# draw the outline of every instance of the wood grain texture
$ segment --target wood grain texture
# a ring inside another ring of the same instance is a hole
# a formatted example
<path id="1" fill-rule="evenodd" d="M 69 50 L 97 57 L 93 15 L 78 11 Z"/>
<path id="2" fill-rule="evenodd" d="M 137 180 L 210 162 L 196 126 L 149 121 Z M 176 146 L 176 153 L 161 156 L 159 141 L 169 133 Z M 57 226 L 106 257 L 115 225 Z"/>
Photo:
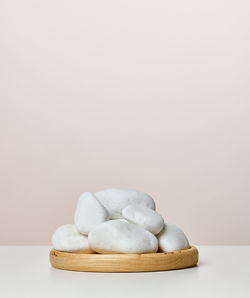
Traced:
<path id="1" fill-rule="evenodd" d="M 170 253 L 164 253 L 132 254 L 97 254 L 99 253 L 92 254 L 74 253 L 62 252 L 52 249 L 50 253 L 50 262 L 53 267 L 60 269 L 78 271 L 107 272 L 135 272 L 158 271 L 172 270 L 191 267 L 196 265 L 198 261 L 198 250 L 193 245 L 190 248 Z"/>

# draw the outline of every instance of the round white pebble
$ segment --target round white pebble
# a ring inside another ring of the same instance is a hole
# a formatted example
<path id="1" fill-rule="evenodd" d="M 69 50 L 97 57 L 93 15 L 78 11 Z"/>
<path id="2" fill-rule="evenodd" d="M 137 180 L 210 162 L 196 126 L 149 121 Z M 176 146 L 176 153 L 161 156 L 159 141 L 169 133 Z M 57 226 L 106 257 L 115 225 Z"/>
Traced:
<path id="1" fill-rule="evenodd" d="M 134 205 L 129 205 L 122 210 L 122 216 L 127 220 L 132 223 L 137 225 L 147 230 L 156 235 L 157 234 L 161 231 L 164 225 L 164 221 L 161 215 L 159 214 L 155 211 L 151 209 L 139 205 L 133 204 Z"/>
<path id="2" fill-rule="evenodd" d="M 158 248 L 158 242 L 156 237 L 151 233 L 139 227 L 127 222 L 120 220 L 111 220 L 98 225 L 95 229 L 90 232 L 88 237 L 91 248 L 97 252 L 102 253 L 145 253 L 156 252 Z"/>
<path id="3" fill-rule="evenodd" d="M 135 190 L 112 188 L 113 189 L 108 189 L 100 191 L 95 193 L 95 195 L 100 202 L 108 211 L 111 219 L 123 218 L 122 217 L 122 209 L 131 204 L 138 204 L 145 207 L 155 210 L 155 205 L 154 201 L 151 196 L 145 193 Z"/>
<path id="4" fill-rule="evenodd" d="M 162 251 L 167 252 L 172 252 L 187 248 L 189 247 L 189 243 L 187 238 L 182 230 L 177 226 L 173 224 L 167 223 L 165 223 L 165 225 L 163 229 L 158 236 L 159 246 Z"/>
<path id="5" fill-rule="evenodd" d="M 91 253 L 93 252 L 89 245 L 88 238 L 85 236 L 79 233 L 74 224 L 66 224 L 61 226 L 54 232 L 54 233 L 52 237 L 52 245 L 55 249 L 59 251 L 72 252 L 80 251 L 86 253 Z"/>
<path id="6" fill-rule="evenodd" d="M 76 208 L 74 220 L 76 226 L 79 232 L 86 235 L 97 225 L 107 220 L 109 216 L 107 210 L 101 204 L 93 194 L 89 192 L 85 192 L 80 197 Z"/>

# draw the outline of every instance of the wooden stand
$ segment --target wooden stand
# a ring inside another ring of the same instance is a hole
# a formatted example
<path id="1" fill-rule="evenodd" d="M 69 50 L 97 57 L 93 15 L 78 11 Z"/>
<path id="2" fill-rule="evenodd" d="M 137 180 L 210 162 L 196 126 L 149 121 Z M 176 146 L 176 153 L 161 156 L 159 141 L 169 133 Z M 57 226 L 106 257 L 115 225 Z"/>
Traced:
<path id="1" fill-rule="evenodd" d="M 193 245 L 190 248 L 170 253 L 157 253 L 135 254 L 99 254 L 97 253 L 91 254 L 62 252 L 52 249 L 50 253 L 50 261 L 52 266 L 59 269 L 78 271 L 107 272 L 134 272 L 157 271 L 161 271 L 186 268 L 191 267 L 196 265 L 198 261 L 198 251 Z"/>

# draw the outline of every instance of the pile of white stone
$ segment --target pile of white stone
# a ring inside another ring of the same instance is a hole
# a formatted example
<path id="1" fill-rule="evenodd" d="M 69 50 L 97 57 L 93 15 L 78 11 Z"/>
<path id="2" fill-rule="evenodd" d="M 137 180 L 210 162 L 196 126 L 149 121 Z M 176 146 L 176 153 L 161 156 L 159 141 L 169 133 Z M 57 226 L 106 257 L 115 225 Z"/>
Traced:
<path id="1" fill-rule="evenodd" d="M 52 244 L 54 248 L 59 251 L 93 253 L 150 253 L 160 251 L 167 252 L 171 252 L 187 248 L 189 247 L 189 243 L 184 233 L 175 225 L 169 223 L 165 223 L 161 215 L 155 211 L 155 203 L 151 196 L 145 193 L 136 190 L 118 189 L 113 188 L 100 191 L 94 194 L 87 192 L 83 193 L 79 199 L 75 213 L 74 224 L 67 224 L 60 227 L 56 230 L 52 237 Z"/>

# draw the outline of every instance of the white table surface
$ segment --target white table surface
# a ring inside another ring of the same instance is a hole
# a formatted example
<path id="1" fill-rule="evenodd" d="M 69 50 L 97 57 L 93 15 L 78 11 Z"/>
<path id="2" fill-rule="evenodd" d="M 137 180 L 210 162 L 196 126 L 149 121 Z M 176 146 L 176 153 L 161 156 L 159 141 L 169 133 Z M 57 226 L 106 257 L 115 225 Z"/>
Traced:
<path id="1" fill-rule="evenodd" d="M 250 246 L 204 246 L 198 247 L 200 254 L 199 266 L 193 268 L 171 271 L 147 273 L 94 273 L 65 271 L 56 269 L 51 267 L 48 259 L 50 247 L 46 246 L 0 246 L 0 298 L 25 297 L 25 298 L 32 297 L 36 298 L 43 297 L 91 298 L 98 297 L 121 297 L 132 298 L 130 297 L 144 298 L 151 297 L 155 298 L 196 297 L 203 298 L 228 297 L 239 298 L 250 297 Z"/>

